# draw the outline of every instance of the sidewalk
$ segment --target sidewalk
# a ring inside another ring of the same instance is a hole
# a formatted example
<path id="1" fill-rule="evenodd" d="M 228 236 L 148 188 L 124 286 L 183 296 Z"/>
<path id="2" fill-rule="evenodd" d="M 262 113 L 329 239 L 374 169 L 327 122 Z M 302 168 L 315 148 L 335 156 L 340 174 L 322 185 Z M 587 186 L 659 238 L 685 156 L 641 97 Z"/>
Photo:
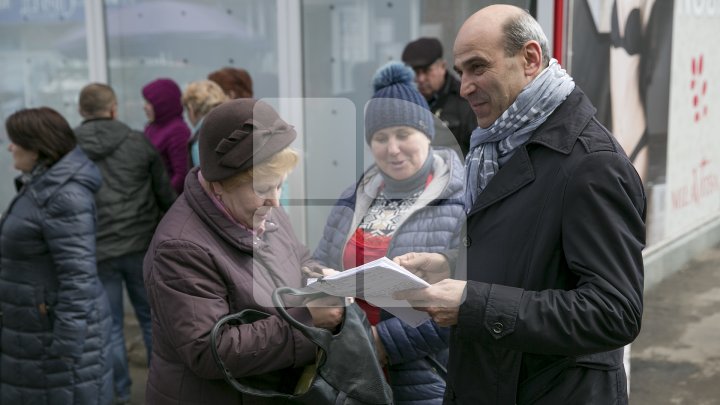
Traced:
<path id="1" fill-rule="evenodd" d="M 631 389 L 630 404 L 635 405 L 720 405 L 720 245 L 701 254 L 677 273 L 664 280 L 645 295 L 643 322 L 641 334 L 632 346 L 631 359 Z M 144 405 L 144 395 L 147 372 L 144 347 L 134 315 L 128 314 L 126 318 L 126 332 L 133 384 L 131 405 Z"/>
<path id="2" fill-rule="evenodd" d="M 640 336 L 632 346 L 631 357 L 631 386 L 630 403 L 634 405 L 705 405 L 720 404 L 720 245 L 699 255 L 679 272 L 662 281 L 645 295 L 643 322 Z"/>

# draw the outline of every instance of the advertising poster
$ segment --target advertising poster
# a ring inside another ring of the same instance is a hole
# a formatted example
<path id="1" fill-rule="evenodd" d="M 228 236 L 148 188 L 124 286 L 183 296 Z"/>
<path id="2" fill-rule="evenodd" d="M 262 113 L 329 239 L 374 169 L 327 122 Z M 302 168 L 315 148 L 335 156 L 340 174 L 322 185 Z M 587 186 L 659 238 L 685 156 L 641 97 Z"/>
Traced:
<path id="1" fill-rule="evenodd" d="M 668 160 L 669 120 L 671 83 L 674 74 L 671 58 L 674 47 L 673 36 L 676 29 L 673 22 L 674 1 L 634 0 L 587 0 L 573 3 L 569 48 L 568 68 L 578 84 L 586 93 L 598 110 L 597 117 L 615 136 L 635 166 L 643 181 L 648 198 L 647 222 L 647 245 L 651 246 L 668 237 L 668 180 L 671 164 Z"/>
<path id="2" fill-rule="evenodd" d="M 720 3 L 714 1 L 676 0 L 674 12 L 674 30 L 672 51 L 672 73 L 669 122 L 667 163 L 668 167 L 665 202 L 666 206 L 666 236 L 671 237 L 680 235 L 718 215 L 720 208 L 720 51 L 716 41 L 720 19 Z"/>

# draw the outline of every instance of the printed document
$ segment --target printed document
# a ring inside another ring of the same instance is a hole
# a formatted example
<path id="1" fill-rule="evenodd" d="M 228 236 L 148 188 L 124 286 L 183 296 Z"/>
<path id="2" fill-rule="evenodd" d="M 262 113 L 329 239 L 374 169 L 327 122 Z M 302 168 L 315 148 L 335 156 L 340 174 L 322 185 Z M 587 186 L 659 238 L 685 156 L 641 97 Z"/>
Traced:
<path id="1" fill-rule="evenodd" d="M 305 287 L 305 290 L 323 292 L 329 295 L 341 297 L 354 297 L 361 298 L 374 305 L 382 308 L 411 326 L 417 326 L 429 318 L 427 313 L 413 309 L 406 300 L 396 300 L 391 297 L 394 292 L 410 289 L 424 288 L 430 286 L 427 282 L 386 257 L 384 257 L 354 268 L 346 270 L 329 276 L 323 277 Z"/>

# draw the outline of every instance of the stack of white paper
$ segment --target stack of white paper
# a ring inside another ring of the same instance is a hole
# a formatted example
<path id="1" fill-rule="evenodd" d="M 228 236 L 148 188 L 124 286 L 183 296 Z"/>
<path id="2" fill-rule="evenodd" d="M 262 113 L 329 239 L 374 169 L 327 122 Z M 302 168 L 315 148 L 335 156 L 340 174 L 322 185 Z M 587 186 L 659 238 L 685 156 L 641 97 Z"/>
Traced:
<path id="1" fill-rule="evenodd" d="M 329 295 L 341 297 L 354 297 L 361 298 L 374 305 L 382 308 L 412 326 L 416 326 L 430 318 L 427 313 L 413 309 L 406 300 L 393 300 L 392 294 L 398 291 L 429 287 L 428 283 L 386 257 L 384 257 L 354 268 L 346 270 L 333 275 L 321 278 L 306 287 L 306 290 L 323 292 Z"/>

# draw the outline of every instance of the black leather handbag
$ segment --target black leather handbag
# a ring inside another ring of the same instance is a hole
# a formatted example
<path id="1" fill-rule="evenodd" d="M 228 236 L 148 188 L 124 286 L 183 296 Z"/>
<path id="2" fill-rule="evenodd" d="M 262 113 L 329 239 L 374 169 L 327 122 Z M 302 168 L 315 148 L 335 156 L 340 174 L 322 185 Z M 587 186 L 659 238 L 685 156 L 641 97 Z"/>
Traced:
<path id="1" fill-rule="evenodd" d="M 285 399 L 292 403 L 321 405 L 328 404 L 360 405 L 365 404 L 392 404 L 392 391 L 386 381 L 376 355 L 370 325 L 365 314 L 359 306 L 354 303 L 346 306 L 344 318 L 339 331 L 334 334 L 325 329 L 305 325 L 292 317 L 285 309 L 281 296 L 288 293 L 297 296 L 323 296 L 316 293 L 309 293 L 287 287 L 275 289 L 272 297 L 273 302 L 282 318 L 319 347 L 315 364 L 306 367 L 300 378 L 293 394 L 285 393 L 251 386 L 248 379 L 233 377 L 220 358 L 217 352 L 217 335 L 222 326 L 229 322 L 250 323 L 269 317 L 267 313 L 250 309 L 244 310 L 238 313 L 225 316 L 216 323 L 211 332 L 212 353 L 227 382 L 237 390 L 249 395 L 270 398 Z"/>

